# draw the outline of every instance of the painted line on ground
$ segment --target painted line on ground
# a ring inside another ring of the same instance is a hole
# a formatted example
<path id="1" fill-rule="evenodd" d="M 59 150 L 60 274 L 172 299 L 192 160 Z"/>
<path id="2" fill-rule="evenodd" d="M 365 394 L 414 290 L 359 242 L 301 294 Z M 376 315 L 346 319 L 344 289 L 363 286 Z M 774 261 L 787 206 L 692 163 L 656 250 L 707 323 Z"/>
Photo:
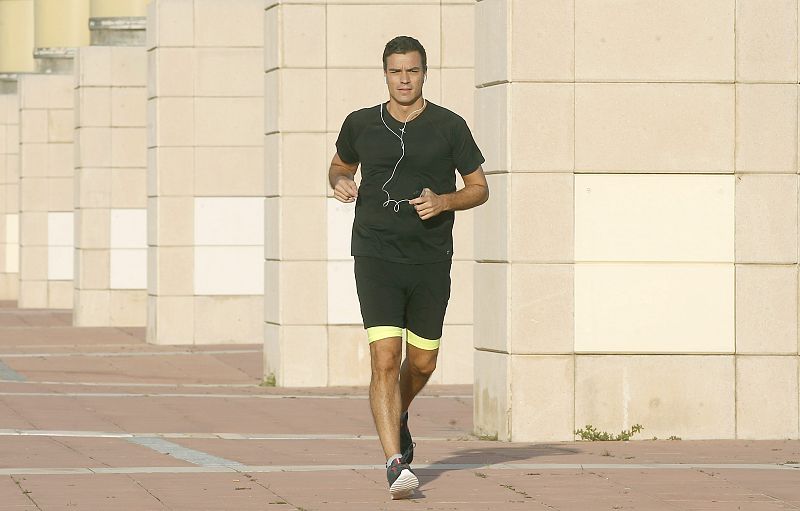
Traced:
<path id="1" fill-rule="evenodd" d="M 385 470 L 385 465 L 289 465 L 259 466 L 243 465 L 233 466 L 221 464 L 186 467 L 110 467 L 76 468 L 0 468 L 0 475 L 82 475 L 164 473 L 252 473 L 291 472 L 316 472 L 370 470 Z M 596 470 L 601 471 L 620 470 L 737 470 L 800 471 L 800 464 L 787 465 L 773 464 L 521 464 L 422 464 L 413 466 L 415 470 L 429 471 L 476 470 L 486 471 L 505 470 L 529 471 L 534 470 Z"/>
<path id="2" fill-rule="evenodd" d="M 237 433 L 184 433 L 178 432 L 156 433 L 141 433 L 65 430 L 0 429 L 0 437 L 5 436 L 59 437 L 90 438 L 119 438 L 128 439 L 132 438 L 191 439 L 252 440 L 365 440 L 374 441 L 378 440 L 377 435 L 329 434 L 303 434 L 281 433 L 266 434 L 262 433 L 247 434 Z M 457 440 L 457 437 L 450 437 L 414 436 L 415 439 L 427 441 L 448 441 Z"/>
<path id="3" fill-rule="evenodd" d="M 160 453 L 197 465 L 205 467 L 215 467 L 219 466 L 232 468 L 240 471 L 245 465 L 239 462 L 215 456 L 205 452 L 185 447 L 162 438 L 152 437 L 134 437 L 128 439 L 129 442 L 146 447 Z"/>
<path id="4" fill-rule="evenodd" d="M 0 359 L 0 379 L 5 380 L 9 380 L 17 382 L 25 382 L 25 377 L 18 373 L 8 366 Z"/>
<path id="5" fill-rule="evenodd" d="M 211 383 L 207 384 L 195 383 L 155 383 L 133 382 L 86 382 L 64 381 L 55 381 L 41 380 L 43 381 L 29 380 L 22 382 L 13 380 L 5 381 L 0 378 L 0 383 L 21 383 L 43 385 L 83 386 L 96 387 L 143 387 L 166 388 L 253 388 L 257 386 L 252 383 Z"/>
<path id="6" fill-rule="evenodd" d="M 169 356 L 182 355 L 218 355 L 262 353 L 262 350 L 257 350 L 253 349 L 247 350 L 213 350 L 203 351 L 199 350 L 181 351 L 145 352 L 72 352 L 50 353 L 16 353 L 0 354 L 0 358 L 45 358 L 68 357 L 137 357 L 160 356 L 165 355 Z"/>
<path id="7" fill-rule="evenodd" d="M 23 309 L 16 307 L 2 307 L 0 310 L 0 314 L 17 315 L 53 315 L 55 316 L 62 315 L 66 316 L 69 315 L 71 319 L 72 309 L 41 309 L 27 308 Z"/>
<path id="8" fill-rule="evenodd" d="M 369 396 L 363 395 L 294 395 L 272 394 L 213 394 L 171 393 L 129 393 L 85 392 L 81 393 L 37 392 L 0 392 L 0 397 L 77 397 L 110 398 L 138 397 L 155 398 L 213 398 L 236 399 L 341 399 L 367 400 Z M 432 399 L 436 398 L 461 399 L 473 399 L 473 395 L 447 395 L 435 396 L 419 395 L 414 399 Z"/>

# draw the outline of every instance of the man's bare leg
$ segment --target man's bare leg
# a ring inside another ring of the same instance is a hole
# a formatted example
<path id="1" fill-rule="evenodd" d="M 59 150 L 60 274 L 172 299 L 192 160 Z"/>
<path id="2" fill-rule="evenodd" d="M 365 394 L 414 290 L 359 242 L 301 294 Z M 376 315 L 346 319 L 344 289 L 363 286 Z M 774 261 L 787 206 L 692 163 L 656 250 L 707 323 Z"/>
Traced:
<path id="1" fill-rule="evenodd" d="M 423 350 L 407 343 L 406 348 L 406 357 L 401 366 L 399 386 L 401 397 L 401 408 L 397 415 L 397 417 L 408 409 L 415 396 L 423 389 L 435 369 L 438 355 L 438 349 L 434 350 Z"/>
<path id="2" fill-rule="evenodd" d="M 400 453 L 399 439 L 401 396 L 398 380 L 402 350 L 402 341 L 400 337 L 390 337 L 370 343 L 371 365 L 372 371 L 369 394 L 370 404 L 377 432 L 386 457 Z"/>

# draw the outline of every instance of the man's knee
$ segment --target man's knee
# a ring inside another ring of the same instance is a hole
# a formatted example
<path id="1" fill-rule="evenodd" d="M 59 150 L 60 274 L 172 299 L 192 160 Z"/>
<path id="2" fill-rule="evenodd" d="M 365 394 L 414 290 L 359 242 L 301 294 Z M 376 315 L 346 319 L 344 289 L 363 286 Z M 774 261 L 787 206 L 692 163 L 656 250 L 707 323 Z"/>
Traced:
<path id="1" fill-rule="evenodd" d="M 374 342 L 371 346 L 371 366 L 373 375 L 388 376 L 395 375 L 399 372 L 401 356 L 401 352 L 395 346 L 399 347 L 399 340 L 395 342 L 389 339 Z"/>
<path id="2" fill-rule="evenodd" d="M 410 368 L 413 372 L 422 377 L 429 378 L 435 370 L 436 366 L 437 357 L 434 355 L 431 356 L 419 357 L 420 356 L 414 357 L 409 362 Z"/>

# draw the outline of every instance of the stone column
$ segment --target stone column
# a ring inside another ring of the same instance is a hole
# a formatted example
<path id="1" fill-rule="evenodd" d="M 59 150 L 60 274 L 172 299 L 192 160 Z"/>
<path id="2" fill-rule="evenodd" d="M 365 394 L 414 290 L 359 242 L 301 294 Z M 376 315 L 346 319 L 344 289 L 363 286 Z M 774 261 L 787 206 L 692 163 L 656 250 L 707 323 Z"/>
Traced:
<path id="1" fill-rule="evenodd" d="M 486 215 L 478 215 L 477 227 L 475 427 L 478 433 L 515 441 L 569 440 L 585 424 L 614 433 L 641 423 L 646 438 L 794 438 L 798 437 L 797 296 L 797 3 L 699 3 L 682 0 L 669 8 L 645 1 L 612 6 L 602 2 L 560 2 L 516 0 L 484 0 L 478 3 L 477 115 L 480 137 L 490 148 L 492 198 Z M 764 394 L 776 401 L 764 406 Z"/>
<path id="2" fill-rule="evenodd" d="M 798 293 L 798 98 L 798 2 L 779 2 L 766 5 L 753 0 L 739 0 L 736 8 L 735 231 L 736 360 L 735 365 L 736 402 L 735 426 L 737 439 L 775 439 L 798 438 Z"/>
<path id="3" fill-rule="evenodd" d="M 148 342 L 164 344 L 191 343 L 263 343 L 263 198 L 264 194 L 263 149 L 263 2 L 256 0 L 211 1 L 207 0 L 157 0 L 150 3 L 148 14 Z"/>
<path id="4" fill-rule="evenodd" d="M 34 0 L 0 0 L 0 73 L 16 73 L 31 72 L 35 70 L 35 63 L 33 55 L 34 43 Z"/>
<path id="5" fill-rule="evenodd" d="M 19 125 L 19 106 L 16 80 L 0 80 L 0 300 L 17 300 L 19 282 Z"/>
<path id="6" fill-rule="evenodd" d="M 422 1 L 411 5 L 397 1 L 376 5 L 354 5 L 350 2 L 330 0 L 313 5 L 267 2 L 265 29 L 266 213 L 265 376 L 284 386 L 362 385 L 369 382 L 369 350 L 362 324 L 354 282 L 349 240 L 355 206 L 341 204 L 332 197 L 327 180 L 327 172 L 341 124 L 350 111 L 387 100 L 387 93 L 382 74 L 381 57 L 385 43 L 396 35 L 394 19 L 407 20 L 403 30 L 417 37 L 427 49 L 429 71 L 424 93 L 429 100 L 453 110 L 472 122 L 473 60 L 473 2 Z M 458 213 L 456 223 L 452 297 L 445 325 L 439 364 L 432 383 L 466 383 L 471 380 L 472 312 L 472 213 Z M 340 27 L 363 27 L 356 39 Z"/>
<path id="7" fill-rule="evenodd" d="M 90 15 L 90 0 L 34 0 L 35 57 L 37 71 L 47 73 L 60 73 L 71 74 L 73 67 L 73 58 L 77 47 L 88 45 L 90 41 L 90 34 L 88 22 Z"/>
<path id="8" fill-rule="evenodd" d="M 72 308 L 73 239 L 73 81 L 70 75 L 29 74 L 20 76 L 20 271 L 19 308 Z"/>
<path id="9" fill-rule="evenodd" d="M 41 73 L 19 76 L 20 111 L 20 275 L 19 307 L 72 308 L 73 244 L 73 88 L 72 67 L 75 47 L 88 44 L 88 0 L 34 0 L 36 69 Z"/>
<path id="10" fill-rule="evenodd" d="M 485 151 L 490 197 L 485 209 L 476 212 L 475 253 L 477 262 L 475 282 L 475 432 L 505 440 L 521 440 L 532 436 L 538 440 L 572 439 L 574 390 L 573 319 L 573 151 L 574 93 L 572 3 L 510 0 L 482 0 L 476 6 L 476 119 L 477 139 Z"/>
<path id="11" fill-rule="evenodd" d="M 20 272 L 19 308 L 72 308 L 73 250 L 73 83 L 71 75 L 28 74 L 19 77 L 20 97 Z"/>
<path id="12" fill-rule="evenodd" d="M 17 77 L 21 73 L 33 71 L 35 67 L 33 56 L 34 41 L 33 0 L 0 0 L 0 300 L 18 300 L 19 276 L 19 103 Z"/>
<path id="13" fill-rule="evenodd" d="M 90 4 L 91 14 L 93 18 L 109 18 L 132 17 L 145 17 L 147 13 L 147 5 L 151 0 L 90 0 Z"/>
<path id="14" fill-rule="evenodd" d="M 147 66 L 145 45 L 145 0 L 134 2 L 93 2 L 90 21 L 92 45 L 78 49 L 75 74 L 76 138 L 78 149 L 75 160 L 76 257 L 74 324 L 80 326 L 145 326 L 147 299 L 147 193 L 146 96 Z"/>

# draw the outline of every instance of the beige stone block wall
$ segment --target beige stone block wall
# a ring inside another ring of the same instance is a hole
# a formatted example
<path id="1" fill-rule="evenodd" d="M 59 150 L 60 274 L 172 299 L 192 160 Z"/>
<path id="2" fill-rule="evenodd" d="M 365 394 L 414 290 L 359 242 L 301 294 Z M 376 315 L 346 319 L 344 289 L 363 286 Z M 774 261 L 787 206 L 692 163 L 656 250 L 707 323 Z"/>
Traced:
<path id="1" fill-rule="evenodd" d="M 17 300 L 19 283 L 19 101 L 17 91 L 9 91 L 0 94 L 0 300 Z"/>
<path id="2" fill-rule="evenodd" d="M 268 1 L 264 12 L 265 50 L 264 56 L 266 233 L 265 308 L 266 331 L 265 373 L 276 377 L 278 385 L 363 385 L 369 382 L 369 349 L 363 328 L 354 282 L 350 238 L 355 205 L 341 204 L 332 197 L 327 180 L 327 172 L 341 124 L 349 112 L 387 100 L 387 93 L 382 75 L 381 55 L 386 42 L 398 34 L 394 19 L 410 20 L 401 32 L 416 36 L 426 48 L 429 68 L 424 97 L 461 114 L 471 126 L 475 115 L 472 94 L 474 83 L 474 1 L 451 2 L 357 2 L 330 0 L 314 3 Z M 439 362 L 431 383 L 471 383 L 473 374 L 472 349 L 474 251 L 473 246 L 473 212 L 457 213 L 451 299 L 446 317 Z M 299 351 L 285 345 L 293 334 L 322 335 L 312 343 L 327 349 Z M 361 27 L 357 38 L 340 29 L 355 23 Z M 301 378 L 310 367 L 313 377 Z"/>
<path id="3" fill-rule="evenodd" d="M 572 3 L 541 0 L 479 0 L 476 7 L 476 139 L 485 149 L 492 197 L 486 207 L 476 212 L 475 363 L 495 375 L 475 375 L 475 423 L 477 432 L 517 441 L 567 440 L 586 423 L 613 433 L 642 423 L 647 437 L 720 438 L 798 438 L 798 88 L 798 1 L 776 1 L 644 2 L 611 3 L 595 0 Z"/>
<path id="4" fill-rule="evenodd" d="M 738 356 L 736 362 L 736 425 L 738 438 L 751 439 L 774 438 L 778 439 L 798 437 L 798 356 Z"/>
<path id="5" fill-rule="evenodd" d="M 474 354 L 474 402 L 473 413 L 474 431 L 476 435 L 505 440 L 512 438 L 511 425 L 513 411 L 511 407 L 511 358 L 504 353 L 480 349 L 475 349 Z M 476 316 L 476 336 L 478 333 L 478 327 L 480 320 Z M 478 341 L 476 337 L 476 348 Z"/>
<path id="6" fill-rule="evenodd" d="M 576 357 L 575 386 L 575 428 L 582 428 L 589 423 L 603 431 L 618 432 L 635 424 L 643 424 L 642 438 L 667 438 L 673 435 L 685 439 L 736 438 L 736 364 L 733 356 L 658 355 L 654 356 L 614 355 L 581 355 Z"/>
<path id="7" fill-rule="evenodd" d="M 73 162 L 73 77 L 69 75 L 20 75 L 19 77 L 20 125 L 20 264 L 19 307 L 24 308 L 71 308 L 73 303 L 71 288 L 73 277 Z"/>
<path id="8" fill-rule="evenodd" d="M 147 271 L 146 114 L 146 83 L 147 69 L 146 50 L 142 47 L 106 46 L 79 47 L 76 58 L 75 85 L 75 138 L 79 145 L 75 158 L 76 262 L 73 322 L 79 326 L 146 326 Z"/>
<path id="9" fill-rule="evenodd" d="M 264 230 L 263 65 L 263 2 L 259 0 L 156 0 L 149 4 L 147 35 L 147 236 L 148 342 L 164 344 L 263 343 Z M 125 153 L 119 155 L 120 163 L 132 155 Z M 126 113 L 120 103 L 120 115 Z"/>

